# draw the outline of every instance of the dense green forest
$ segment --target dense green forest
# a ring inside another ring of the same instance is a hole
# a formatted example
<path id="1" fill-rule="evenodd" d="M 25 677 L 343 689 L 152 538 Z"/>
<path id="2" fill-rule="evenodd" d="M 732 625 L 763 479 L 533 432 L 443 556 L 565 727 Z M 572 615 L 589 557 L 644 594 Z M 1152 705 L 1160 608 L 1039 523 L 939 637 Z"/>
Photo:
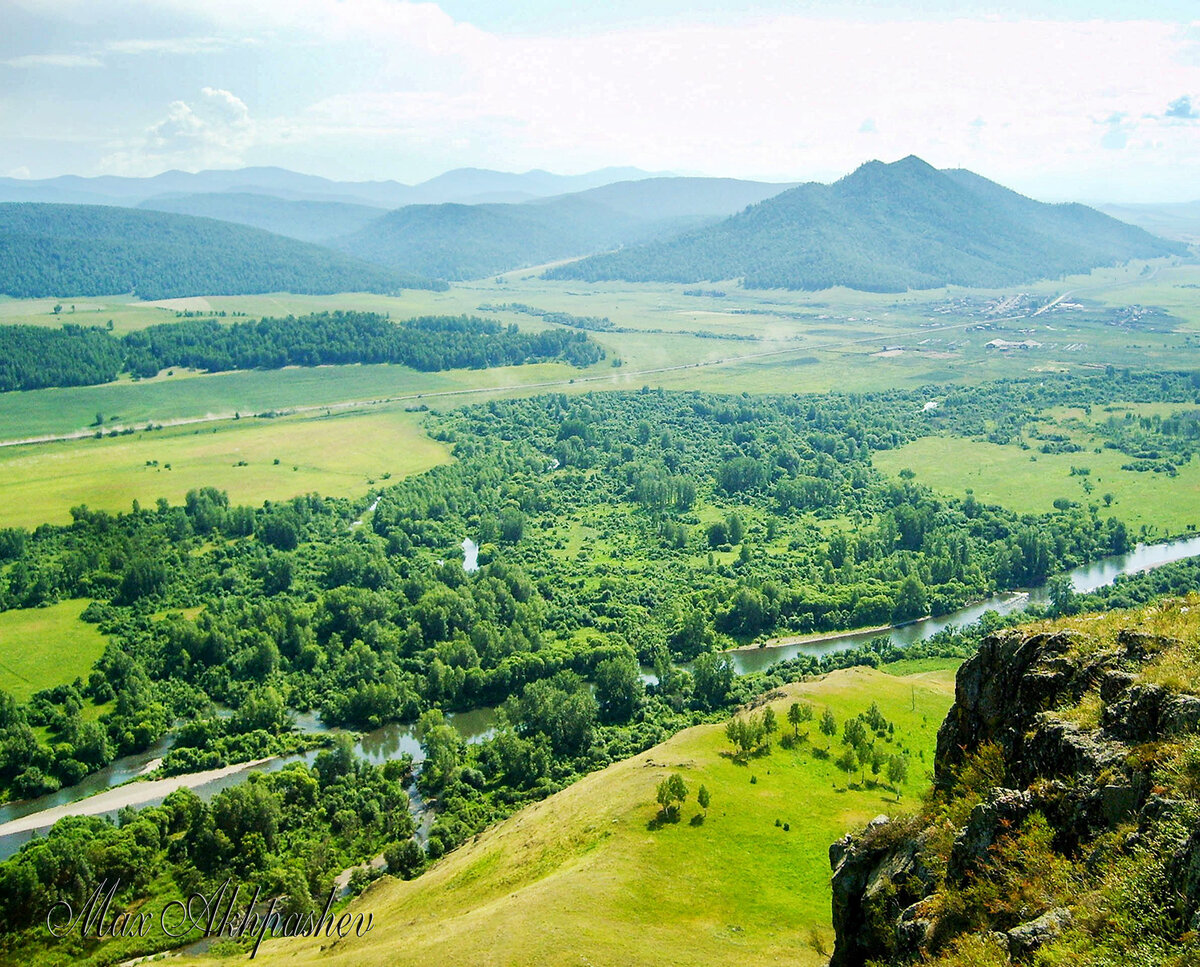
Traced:
<path id="1" fill-rule="evenodd" d="M 689 282 L 741 278 L 747 287 L 815 290 L 841 285 L 862 290 L 888 292 L 956 285 L 997 287 L 1080 272 L 1133 259 L 1186 253 L 1186 245 L 1163 240 L 1081 205 L 1048 205 L 1035 202 L 967 171 L 939 171 L 912 156 L 890 165 L 871 162 L 832 185 L 809 183 L 770 198 L 725 221 L 667 240 L 623 249 L 554 268 L 545 277 L 561 279 Z"/>
<path id="2" fill-rule="evenodd" d="M 315 709 L 326 724 L 369 729 L 391 720 L 415 721 L 425 754 L 419 789 L 438 803 L 437 819 L 423 848 L 396 822 L 403 770 L 375 772 L 338 751 L 222 795 L 205 808 L 187 793 L 124 819 L 118 830 L 98 820 L 69 820 L 0 867 L 10 932 L 26 926 L 32 903 L 77 892 L 109 863 L 132 863 L 126 901 L 183 890 L 196 842 L 211 843 L 256 882 L 306 884 L 298 902 L 317 904 L 336 870 L 389 847 L 394 870 L 406 876 L 504 815 L 602 766 L 648 748 L 684 726 L 720 717 L 755 694 L 814 671 L 891 660 L 902 654 L 886 641 L 823 659 L 801 656 L 761 674 L 737 677 L 722 648 L 779 633 L 842 629 L 946 613 L 994 591 L 1040 583 L 1058 572 L 1129 546 L 1133 536 L 1099 507 L 1062 499 L 1048 515 L 1019 515 L 964 496 L 947 500 L 905 478 L 894 482 L 871 467 L 871 454 L 945 430 L 1001 440 L 1028 427 L 1046 407 L 1120 400 L 1179 403 L 1179 413 L 1130 428 L 1113 444 L 1133 449 L 1170 438 L 1180 460 L 1200 383 L 1191 373 L 1115 373 L 853 395 L 732 396 L 654 391 L 496 401 L 429 417 L 431 433 L 454 448 L 455 461 L 352 502 L 311 496 L 241 508 L 211 488 L 118 515 L 75 508 L 71 525 L 0 531 L 0 608 L 29 608 L 65 598 L 91 598 L 85 614 L 110 640 L 89 678 L 36 693 L 28 702 L 0 699 L 0 782 L 12 798 L 33 796 L 72 783 L 123 754 L 146 748 L 183 718 L 163 772 L 189 771 L 296 749 L 290 711 Z M 487 706 L 499 708 L 496 732 L 468 747 L 442 713 Z M 1190 580 L 1193 572 L 1177 566 L 1103 592 L 1122 604 Z M 966 654 L 978 640 L 978 631 L 945 633 L 905 654 Z M 466 573 L 458 546 L 466 535 L 479 542 L 479 571 Z M 1082 603 L 1060 586 L 1052 608 L 1066 614 Z M 313 836 L 329 844 L 306 866 Z M 376 496 L 367 526 L 351 526 Z M 945 400 L 935 412 L 921 410 L 931 394 Z M 638 666 L 653 668 L 656 682 L 646 685 Z M 165 861 L 168 881 L 148 873 Z M 12 951 L 32 937 L 13 932 Z"/>
<path id="3" fill-rule="evenodd" d="M 205 295 L 228 295 L 285 291 L 312 294 L 358 291 L 389 293 L 405 288 L 427 288 L 434 284 L 426 279 L 369 264 L 335 251 L 241 225 L 184 215 L 100 206 L 13 203 L 0 205 L 0 294 L 23 298 L 131 294 L 146 300 Z"/>
<path id="4" fill-rule="evenodd" d="M 311 769 L 298 763 L 270 775 L 253 775 L 244 783 L 223 791 L 206 804 L 187 788 L 171 793 L 161 806 L 125 811 L 118 826 L 98 817 L 74 817 L 58 823 L 44 839 L 35 840 L 11 860 L 0 865 L 0 956 L 45 946 L 64 962 L 78 961 L 103 947 L 103 956 L 119 959 L 153 951 L 204 935 L 205 917 L 190 930 L 178 908 L 168 908 L 195 892 L 233 902 L 232 888 L 219 892 L 232 873 L 239 879 L 239 912 L 257 889 L 266 897 L 282 897 L 277 909 L 282 917 L 320 917 L 342 870 L 385 852 L 392 873 L 412 876 L 424 863 L 424 853 L 412 839 L 413 825 L 404 788 L 412 764 L 399 759 L 377 768 L 353 757 L 347 740 L 318 755 Z M 100 941 L 67 931 L 67 915 L 55 922 L 61 941 L 46 935 L 47 913 L 65 901 L 78 913 L 98 886 L 111 900 L 111 918 L 116 918 L 134 901 L 150 896 L 153 927 L 147 935 Z"/>
<path id="5" fill-rule="evenodd" d="M 396 324 L 381 314 L 339 311 L 222 324 L 213 318 L 192 319 L 149 327 L 118 338 L 101 329 L 67 325 L 59 329 L 16 325 L 0 327 L 0 392 L 56 386 L 89 385 L 111 381 L 124 371 L 138 377 L 151 377 L 169 367 L 194 368 L 211 372 L 237 369 L 278 369 L 283 367 L 359 363 L 396 363 L 427 372 L 455 368 L 483 368 L 562 359 L 575 366 L 588 366 L 605 357 L 602 348 L 584 333 L 555 329 L 530 332 L 473 317 L 421 317 Z"/>

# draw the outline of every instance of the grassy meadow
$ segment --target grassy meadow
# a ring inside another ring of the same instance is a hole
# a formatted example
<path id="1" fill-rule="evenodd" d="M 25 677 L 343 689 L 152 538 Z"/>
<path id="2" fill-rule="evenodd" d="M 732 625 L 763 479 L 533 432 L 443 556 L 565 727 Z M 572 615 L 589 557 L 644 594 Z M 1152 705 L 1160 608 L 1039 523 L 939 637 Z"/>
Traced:
<path id="1" fill-rule="evenodd" d="M 908 811 L 926 784 L 938 727 L 952 700 L 953 671 L 926 671 L 907 679 L 860 667 L 787 687 L 771 701 L 786 730 L 786 709 L 795 699 L 811 699 L 819 715 L 828 706 L 840 723 L 876 702 L 897 731 L 888 749 L 905 749 L 911 764 L 901 799 L 882 789 L 857 788 L 858 778 L 811 754 L 812 741 L 735 763 L 722 725 L 696 726 L 632 759 L 617 763 L 518 813 L 448 855 L 416 881 L 385 879 L 371 888 L 350 908 L 374 915 L 371 934 L 334 943 L 294 938 L 265 943 L 256 959 L 268 964 L 395 965 L 438 963 L 512 965 L 743 965 L 747 963 L 824 964 L 831 944 L 828 844 L 879 814 Z M 655 800 L 656 784 L 672 771 L 683 774 L 690 794 L 676 822 L 661 822 Z M 706 818 L 694 798 L 701 783 L 712 793 Z M 813 728 L 819 745 L 829 742 Z"/>
<path id="2" fill-rule="evenodd" d="M 78 619 L 89 602 L 75 600 L 61 602 L 47 607 L 0 612 L 0 688 L 23 702 L 39 690 L 74 681 L 77 676 L 86 680 L 93 665 L 103 653 L 106 639 L 93 625 Z"/>
<path id="3" fill-rule="evenodd" d="M 159 496 L 180 504 L 189 489 L 211 486 L 229 492 L 231 502 L 252 505 L 312 492 L 330 496 L 349 496 L 365 492 L 373 482 L 423 471 L 449 459 L 449 448 L 425 435 L 419 414 L 393 408 L 308 414 L 272 419 L 243 419 L 172 427 L 129 435 L 0 448 L 0 526 L 34 527 L 43 522 L 70 522 L 69 508 L 80 504 L 109 511 L 129 510 L 133 499 L 150 506 Z"/>
<path id="4" fill-rule="evenodd" d="M 1040 453 L 1036 446 L 1024 450 L 1017 442 L 1002 445 L 957 437 L 923 437 L 895 450 L 877 452 L 872 458 L 876 467 L 895 476 L 903 469 L 912 469 L 916 480 L 948 496 L 962 497 L 969 488 L 981 502 L 1001 505 L 1018 512 L 1041 513 L 1050 511 L 1057 498 L 1098 505 L 1103 513 L 1123 520 L 1135 534 L 1156 537 L 1180 534 L 1200 527 L 1200 461 L 1195 458 L 1179 468 L 1176 476 L 1120 469 L 1131 460 L 1127 454 L 1103 448 L 1101 439 L 1088 431 L 1086 424 L 1062 411 L 1057 419 L 1042 421 L 1042 426 L 1065 435 L 1085 448 L 1081 452 L 1057 454 Z M 1180 409 L 1178 405 L 1157 404 L 1135 408 L 1140 412 L 1168 412 Z M 1072 474 L 1072 468 L 1088 468 L 1087 475 Z M 1094 419 L 1108 416 L 1097 408 Z M 1112 496 L 1111 505 L 1105 504 L 1105 494 Z"/>

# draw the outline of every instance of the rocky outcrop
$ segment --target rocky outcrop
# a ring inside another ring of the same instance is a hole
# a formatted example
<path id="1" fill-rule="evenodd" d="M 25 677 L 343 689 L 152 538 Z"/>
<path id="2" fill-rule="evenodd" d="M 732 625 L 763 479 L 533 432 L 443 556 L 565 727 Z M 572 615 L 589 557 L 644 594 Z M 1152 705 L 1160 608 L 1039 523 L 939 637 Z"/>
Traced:
<path id="1" fill-rule="evenodd" d="M 975 656 L 963 664 L 957 676 L 955 702 L 938 732 L 934 786 L 951 790 L 964 763 L 989 743 L 999 747 L 1003 772 L 955 834 L 938 881 L 924 847 L 935 824 L 928 818 L 898 824 L 880 816 L 859 836 L 848 836 L 831 847 L 835 947 L 830 967 L 859 967 L 869 962 L 906 963 L 937 949 L 956 928 L 938 919 L 935 891 L 963 883 L 992 860 L 991 846 L 1037 810 L 1053 829 L 1054 848 L 1066 855 L 1086 855 L 1096 837 L 1124 822 L 1137 821 L 1143 828 L 1160 822 L 1170 809 L 1131 754 L 1137 746 L 1200 730 L 1200 698 L 1139 681 L 1138 668 L 1176 642 L 1135 631 L 1121 632 L 1114 647 L 1100 652 L 1075 632 L 1027 633 L 1011 631 L 986 638 Z M 1068 909 L 1029 910 L 1030 920 L 992 933 L 1014 963 L 1028 963 L 1034 952 L 1071 924 Z M 1200 827 L 1170 857 L 1171 882 L 1178 884 L 1182 914 L 1200 931 Z M 1098 693 L 1099 715 L 1072 721 L 1055 711 L 1076 706 L 1090 693 Z"/>
<path id="2" fill-rule="evenodd" d="M 1064 928 L 1071 924 L 1073 917 L 1066 908 L 1056 907 L 1036 918 L 1009 930 L 1005 935 L 1005 942 L 1010 954 L 1023 959 L 1048 942 L 1061 934 Z"/>

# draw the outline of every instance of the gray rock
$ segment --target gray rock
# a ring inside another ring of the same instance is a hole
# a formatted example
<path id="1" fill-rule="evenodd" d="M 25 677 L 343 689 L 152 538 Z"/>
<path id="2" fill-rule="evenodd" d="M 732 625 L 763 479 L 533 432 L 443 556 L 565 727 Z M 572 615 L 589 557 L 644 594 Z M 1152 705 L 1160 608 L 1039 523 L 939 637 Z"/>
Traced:
<path id="1" fill-rule="evenodd" d="M 966 826 L 961 829 L 953 844 L 947 871 L 948 879 L 961 882 L 970 871 L 977 869 L 986 863 L 988 852 L 1002 831 L 1014 829 L 1022 823 L 1034 806 L 1034 801 L 1030 792 L 1008 789 L 995 789 L 988 799 L 974 807 Z"/>
<path id="2" fill-rule="evenodd" d="M 1171 735 L 1194 732 L 1200 729 L 1200 698 L 1193 695 L 1177 694 L 1169 697 L 1160 707 L 1159 727 L 1162 735 Z"/>
<path id="3" fill-rule="evenodd" d="M 1073 918 L 1069 910 L 1061 906 L 1047 911 L 1039 917 L 1007 931 L 1008 949 L 1013 956 L 1024 957 L 1058 936 L 1071 924 Z"/>
<path id="4" fill-rule="evenodd" d="M 1117 634 L 1117 643 L 1131 660 L 1141 663 L 1146 661 L 1169 647 L 1178 643 L 1177 639 L 1126 628 Z"/>

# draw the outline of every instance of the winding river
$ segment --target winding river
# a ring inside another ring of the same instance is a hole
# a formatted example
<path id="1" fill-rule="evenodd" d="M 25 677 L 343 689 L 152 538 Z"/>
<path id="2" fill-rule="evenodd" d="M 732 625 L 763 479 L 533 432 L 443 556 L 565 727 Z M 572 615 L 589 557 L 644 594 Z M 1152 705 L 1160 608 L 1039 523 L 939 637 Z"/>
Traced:
<path id="1" fill-rule="evenodd" d="M 36 799 L 0 806 L 0 861 L 14 854 L 23 843 L 67 815 L 101 815 L 115 820 L 120 809 L 127 806 L 139 808 L 160 804 L 172 791 L 186 786 L 207 801 L 224 789 L 243 781 L 250 772 L 275 772 L 296 761 L 312 765 L 320 749 L 159 780 L 127 782 L 151 770 L 172 743 L 165 738 L 145 752 L 122 758 L 76 785 Z M 412 724 L 393 723 L 362 735 L 354 744 L 355 754 L 377 765 L 408 752 L 418 764 L 425 758 Z M 448 723 L 456 728 L 469 745 L 491 737 L 496 719 L 495 708 L 483 708 L 445 715 Z M 407 790 L 418 829 L 418 839 L 426 839 L 434 817 L 412 783 Z M 311 734 L 337 731 L 323 726 L 314 713 L 298 713 L 295 717 L 297 730 Z"/>
<path id="2" fill-rule="evenodd" d="M 778 661 L 804 654 L 817 656 L 861 646 L 881 635 L 887 634 L 893 643 L 901 647 L 924 640 L 951 626 L 962 627 L 976 622 L 989 610 L 1004 614 L 1023 609 L 1032 603 L 1045 604 L 1049 599 L 1044 585 L 1026 592 L 1008 593 L 986 599 L 947 615 L 924 619 L 889 628 L 833 634 L 792 641 L 785 639 L 774 645 L 728 652 L 738 674 L 761 671 Z M 1068 572 L 1076 592 L 1084 593 L 1112 583 L 1119 575 L 1136 573 L 1200 555 L 1200 535 L 1159 544 L 1138 545 L 1126 554 L 1110 556 Z"/>
<path id="3" fill-rule="evenodd" d="M 273 772 L 299 760 L 311 765 L 318 750 L 163 780 L 129 782 L 153 770 L 172 742 L 166 737 L 144 752 L 124 757 L 76 785 L 39 798 L 0 806 L 0 860 L 9 857 L 25 842 L 66 815 L 99 815 L 114 818 L 123 806 L 141 807 L 159 804 L 173 790 L 187 785 L 205 800 L 244 779 L 249 772 Z M 730 652 L 738 675 L 762 670 L 777 662 L 800 654 L 821 655 L 862 645 L 885 633 L 900 647 L 921 641 L 952 625 L 960 627 L 976 622 L 988 609 L 1003 614 L 1049 600 L 1044 586 L 1029 591 L 995 596 L 945 616 L 925 619 L 892 628 L 843 633 Z M 1107 557 L 1068 573 L 1077 592 L 1087 592 L 1110 583 L 1119 575 L 1130 574 L 1200 555 L 1200 536 L 1151 545 L 1139 545 L 1126 554 Z M 355 743 L 355 753 L 376 765 L 408 752 L 418 764 L 424 757 L 412 725 L 392 724 L 362 735 Z M 496 719 L 495 709 L 485 708 L 445 716 L 470 745 L 492 736 Z M 408 789 L 420 840 L 426 839 L 434 816 L 413 785 Z M 311 733 L 330 731 L 311 713 L 296 714 L 297 729 Z M 476 545 L 468 539 L 463 541 L 464 565 L 475 564 Z M 657 679 L 644 669 L 642 678 L 650 684 Z"/>

